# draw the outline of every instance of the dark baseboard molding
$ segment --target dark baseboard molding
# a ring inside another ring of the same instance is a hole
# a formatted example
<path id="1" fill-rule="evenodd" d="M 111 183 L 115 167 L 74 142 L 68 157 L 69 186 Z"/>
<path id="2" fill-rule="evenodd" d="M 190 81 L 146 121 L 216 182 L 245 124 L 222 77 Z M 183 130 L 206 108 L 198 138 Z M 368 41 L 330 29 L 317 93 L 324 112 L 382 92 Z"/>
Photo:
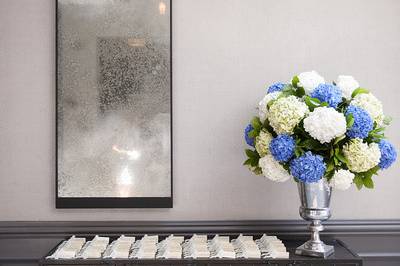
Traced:
<path id="1" fill-rule="evenodd" d="M 308 234 L 307 225 L 306 221 L 296 220 L 243 220 L 239 221 L 6 221 L 0 222 L 0 237 L 11 235 L 19 236 L 30 235 L 36 235 L 57 236 L 75 234 L 99 234 L 104 233 L 110 234 L 131 233 L 137 234 L 148 233 L 162 233 L 166 234 L 175 233 L 185 233 L 189 234 L 198 232 L 211 233 L 237 233 L 241 232 L 252 233 L 271 233 L 291 236 Z M 324 235 L 400 235 L 400 220 L 331 220 L 323 223 L 325 226 Z"/>

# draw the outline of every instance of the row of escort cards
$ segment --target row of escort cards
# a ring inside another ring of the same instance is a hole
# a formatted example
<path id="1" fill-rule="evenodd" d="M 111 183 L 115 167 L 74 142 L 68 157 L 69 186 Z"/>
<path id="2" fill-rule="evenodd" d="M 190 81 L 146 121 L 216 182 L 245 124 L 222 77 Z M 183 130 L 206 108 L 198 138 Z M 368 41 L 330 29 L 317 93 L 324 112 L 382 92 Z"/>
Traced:
<path id="1" fill-rule="evenodd" d="M 171 235 L 160 241 L 158 235 L 144 235 L 140 240 L 133 237 L 121 235 L 119 238 L 110 243 L 109 237 L 96 236 L 91 240 L 87 242 L 85 238 L 73 236 L 67 240 L 62 242 L 56 249 L 47 259 L 183 259 L 253 259 L 276 258 L 288 258 L 289 255 L 283 242 L 275 236 L 271 236 L 264 234 L 261 238 L 254 240 L 252 236 L 240 234 L 237 238 L 230 240 L 230 236 L 225 236 L 215 235 L 212 239 L 208 239 L 208 235 L 199 235 L 195 234 L 186 240 L 183 236 Z"/>

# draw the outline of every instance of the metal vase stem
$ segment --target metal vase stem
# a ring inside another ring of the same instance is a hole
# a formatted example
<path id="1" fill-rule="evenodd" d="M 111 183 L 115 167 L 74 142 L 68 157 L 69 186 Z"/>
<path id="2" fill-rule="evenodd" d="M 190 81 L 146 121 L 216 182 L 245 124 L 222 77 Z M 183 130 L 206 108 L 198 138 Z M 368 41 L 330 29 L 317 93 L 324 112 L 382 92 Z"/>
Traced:
<path id="1" fill-rule="evenodd" d="M 317 182 L 310 183 L 298 182 L 298 188 L 301 205 L 299 209 L 300 215 L 304 220 L 312 222 L 309 226 L 311 233 L 311 239 L 296 249 L 296 254 L 317 257 L 321 257 L 325 258 L 334 253 L 334 247 L 324 244 L 320 239 L 319 232 L 323 230 L 322 221 L 329 219 L 331 215 L 330 208 L 331 188 L 325 178 L 323 178 Z"/>

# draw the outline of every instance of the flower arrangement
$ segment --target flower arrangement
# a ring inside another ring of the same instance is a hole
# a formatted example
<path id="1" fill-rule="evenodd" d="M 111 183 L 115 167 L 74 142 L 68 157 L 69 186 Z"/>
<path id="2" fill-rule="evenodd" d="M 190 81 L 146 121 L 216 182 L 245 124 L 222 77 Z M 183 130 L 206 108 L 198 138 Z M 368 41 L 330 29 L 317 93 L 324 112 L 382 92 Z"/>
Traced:
<path id="1" fill-rule="evenodd" d="M 245 128 L 245 137 L 246 143 L 255 149 L 246 149 L 247 160 L 243 163 L 254 173 L 258 175 L 263 175 L 269 179 L 278 182 L 283 182 L 293 178 L 297 182 L 316 182 L 323 178 L 327 179 L 331 187 L 341 190 L 348 189 L 353 182 L 358 188 L 374 188 L 373 176 L 380 170 L 386 169 L 393 164 L 397 157 L 396 149 L 384 136 L 385 126 L 389 125 L 391 119 L 384 115 L 382 104 L 375 96 L 366 89 L 360 87 L 358 82 L 351 76 L 340 75 L 332 84 L 325 83 L 325 79 L 316 72 L 310 71 L 294 76 L 289 84 L 276 83 L 268 88 L 266 94 L 259 104 L 258 109 L 259 115 L 253 118 L 250 124 Z"/>

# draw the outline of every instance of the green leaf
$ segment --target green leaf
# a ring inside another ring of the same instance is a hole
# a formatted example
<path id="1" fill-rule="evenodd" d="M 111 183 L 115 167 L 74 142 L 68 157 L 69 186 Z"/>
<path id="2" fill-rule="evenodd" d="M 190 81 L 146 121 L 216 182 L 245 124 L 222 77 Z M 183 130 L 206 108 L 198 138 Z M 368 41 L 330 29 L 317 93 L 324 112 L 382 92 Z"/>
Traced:
<path id="1" fill-rule="evenodd" d="M 364 176 L 367 178 L 372 178 L 373 175 L 377 174 L 377 173 L 380 168 L 379 166 L 376 166 L 374 167 L 369 170 L 365 172 L 364 171 Z"/>
<path id="2" fill-rule="evenodd" d="M 339 159 L 342 163 L 347 164 L 348 164 L 348 160 L 340 153 L 339 153 L 335 155 L 337 159 Z"/>
<path id="3" fill-rule="evenodd" d="M 313 98 L 308 96 L 307 98 L 312 102 L 312 104 L 316 105 L 317 106 L 322 102 L 317 98 Z"/>
<path id="4" fill-rule="evenodd" d="M 371 177 L 369 175 L 368 177 L 364 177 L 362 181 L 363 181 L 363 183 L 366 188 L 373 189 L 374 187 L 374 183 Z"/>
<path id="5" fill-rule="evenodd" d="M 294 91 L 295 88 L 290 84 L 285 84 L 283 88 L 282 87 L 282 91 Z"/>
<path id="6" fill-rule="evenodd" d="M 255 173 L 253 174 L 260 175 L 262 174 L 262 169 L 261 168 L 257 166 L 258 167 L 255 167 L 253 171 Z"/>
<path id="7" fill-rule="evenodd" d="M 245 152 L 247 156 L 247 157 L 251 158 L 253 155 L 253 151 L 249 149 L 246 149 Z"/>
<path id="8" fill-rule="evenodd" d="M 274 137 L 278 136 L 277 135 L 276 133 L 270 125 L 269 121 L 268 120 L 267 118 L 264 122 L 263 126 L 265 130 L 266 130 Z"/>
<path id="9" fill-rule="evenodd" d="M 385 138 L 384 134 L 382 134 L 370 132 L 369 135 L 370 137 L 375 138 L 380 140 L 381 139 Z"/>
<path id="10" fill-rule="evenodd" d="M 332 159 L 334 159 L 334 163 L 335 165 L 339 165 L 339 161 L 336 156 Z"/>
<path id="11" fill-rule="evenodd" d="M 289 85 L 283 89 L 280 94 L 277 98 L 278 99 L 286 97 L 291 95 L 295 95 L 295 91 L 291 85 Z"/>
<path id="12" fill-rule="evenodd" d="M 270 100 L 267 104 L 268 109 L 270 109 L 270 108 L 276 101 L 276 99 L 271 99 L 273 100 Z"/>
<path id="13" fill-rule="evenodd" d="M 369 133 L 376 134 L 384 134 L 384 132 L 385 128 L 375 128 L 375 129 L 369 132 Z"/>
<path id="14" fill-rule="evenodd" d="M 303 125 L 303 121 L 299 121 L 301 122 L 295 127 L 294 131 L 295 135 L 297 135 L 299 137 L 305 137 L 303 138 L 308 139 L 310 138 L 309 134 L 305 131 Z"/>
<path id="15" fill-rule="evenodd" d="M 295 154 L 296 158 L 297 158 L 303 155 L 304 154 L 304 150 L 299 146 L 296 146 L 295 150 Z"/>
<path id="16" fill-rule="evenodd" d="M 310 109 L 311 111 L 315 108 L 319 106 L 320 106 L 321 103 L 319 99 L 310 97 L 311 96 L 306 96 L 304 99 L 306 104 Z"/>
<path id="17" fill-rule="evenodd" d="M 339 147 L 336 147 L 334 150 L 334 152 L 335 156 L 339 154 L 340 152 Z"/>
<path id="18" fill-rule="evenodd" d="M 374 174 L 378 174 L 377 173 L 380 169 L 379 165 L 376 166 L 369 170 L 370 171 Z"/>
<path id="19" fill-rule="evenodd" d="M 333 176 L 334 175 L 334 171 L 329 171 L 331 172 L 327 172 L 325 175 L 328 181 L 330 181 L 330 180 Z"/>
<path id="20" fill-rule="evenodd" d="M 250 158 L 259 158 L 259 156 L 257 152 L 249 149 L 246 149 L 245 151 L 247 156 Z"/>
<path id="21" fill-rule="evenodd" d="M 298 76 L 294 76 L 292 79 L 292 85 L 295 87 L 297 87 L 298 82 L 299 84 L 299 80 Z"/>
<path id="22" fill-rule="evenodd" d="M 356 174 L 353 180 L 353 182 L 356 186 L 359 191 L 363 186 L 363 179 L 361 175 L 357 174 Z"/>
<path id="23" fill-rule="evenodd" d="M 363 88 L 358 88 L 354 90 L 351 96 L 353 99 L 356 95 L 364 93 L 369 93 L 369 91 L 367 89 Z"/>
<path id="24" fill-rule="evenodd" d="M 251 165 L 251 159 L 247 159 L 243 164 L 244 165 Z"/>
<path id="25" fill-rule="evenodd" d="M 354 121 L 354 117 L 353 114 L 348 114 L 350 115 L 346 116 L 346 122 L 347 128 L 351 128 L 353 126 L 355 119 Z"/>
<path id="26" fill-rule="evenodd" d="M 300 87 L 296 89 L 295 95 L 300 98 L 304 96 L 305 95 L 305 91 L 304 88 Z"/>
<path id="27" fill-rule="evenodd" d="M 259 117 L 254 117 L 251 121 L 251 125 L 252 125 L 254 129 L 260 130 L 262 126 L 262 124 Z"/>
<path id="28" fill-rule="evenodd" d="M 326 172 L 329 172 L 334 170 L 334 165 L 332 161 L 329 161 L 327 165 Z"/>
<path id="29" fill-rule="evenodd" d="M 334 141 L 333 145 L 336 145 L 337 144 L 342 140 L 346 138 L 346 135 L 342 135 L 342 136 L 337 137 Z"/>
<path id="30" fill-rule="evenodd" d="M 346 108 L 349 106 L 350 101 L 348 101 L 344 98 L 342 98 L 342 102 L 338 105 L 337 110 L 338 111 L 341 113 L 345 113 Z"/>
<path id="31" fill-rule="evenodd" d="M 377 127 L 376 121 L 375 123 L 374 121 L 374 126 L 375 128 L 369 132 L 369 135 L 372 136 L 376 136 L 382 138 L 384 135 L 385 128 L 383 127 Z"/>
<path id="32" fill-rule="evenodd" d="M 290 163 L 286 163 L 281 166 L 287 171 L 289 171 L 289 167 L 290 169 L 289 164 Z"/>
<path id="33" fill-rule="evenodd" d="M 322 107 L 326 107 L 330 105 L 326 102 L 323 102 L 319 105 Z"/>
<path id="34" fill-rule="evenodd" d="M 250 165 L 253 167 L 257 167 L 259 162 L 259 157 L 255 158 L 250 158 L 251 162 L 250 160 Z"/>
<path id="35" fill-rule="evenodd" d="M 258 136 L 260 131 L 261 130 L 254 129 L 252 130 L 248 133 L 248 135 L 250 138 L 254 138 Z"/>
<path id="36" fill-rule="evenodd" d="M 328 150 L 328 147 L 325 146 L 318 141 L 310 138 L 311 139 L 307 139 L 300 143 L 299 146 L 302 147 L 306 148 L 308 150 L 315 150 L 317 151 Z"/>

